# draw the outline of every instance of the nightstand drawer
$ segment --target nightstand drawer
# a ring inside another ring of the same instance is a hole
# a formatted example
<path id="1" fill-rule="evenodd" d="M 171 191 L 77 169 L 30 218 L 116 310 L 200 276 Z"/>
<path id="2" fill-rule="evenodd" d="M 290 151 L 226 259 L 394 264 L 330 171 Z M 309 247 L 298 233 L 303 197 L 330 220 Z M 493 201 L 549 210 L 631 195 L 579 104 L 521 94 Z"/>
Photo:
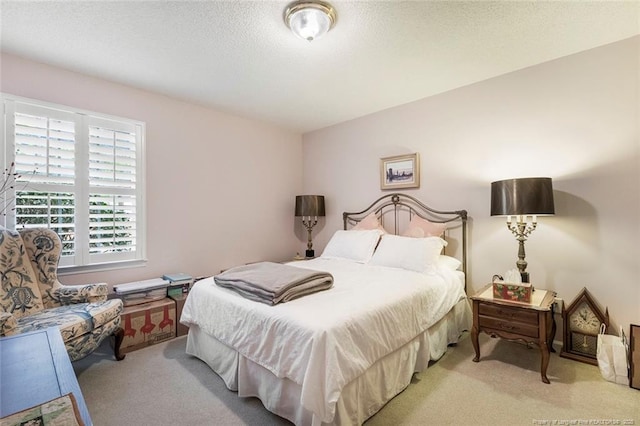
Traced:
<path id="1" fill-rule="evenodd" d="M 539 330 L 538 325 L 531 325 L 515 321 L 503 320 L 491 317 L 486 317 L 481 315 L 479 318 L 479 326 L 482 328 L 488 328 L 500 331 L 504 331 L 530 337 L 538 337 Z"/>
<path id="2" fill-rule="evenodd" d="M 536 327 L 538 326 L 538 313 L 535 311 L 490 304 L 481 303 L 479 307 L 479 311 L 480 315 L 498 318 L 511 321 L 511 320 L 531 324 Z"/>

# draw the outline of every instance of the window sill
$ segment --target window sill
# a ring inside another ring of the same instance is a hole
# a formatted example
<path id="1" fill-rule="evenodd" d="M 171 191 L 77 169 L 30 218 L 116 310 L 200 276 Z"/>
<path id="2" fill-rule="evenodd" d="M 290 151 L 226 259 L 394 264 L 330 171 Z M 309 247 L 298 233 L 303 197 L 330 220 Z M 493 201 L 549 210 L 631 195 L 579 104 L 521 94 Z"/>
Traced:
<path id="1" fill-rule="evenodd" d="M 62 266 L 58 268 L 58 276 L 65 276 L 85 273 L 105 271 L 143 267 L 146 266 L 147 260 L 136 260 L 106 263 L 82 266 L 68 266 L 64 267 Z"/>

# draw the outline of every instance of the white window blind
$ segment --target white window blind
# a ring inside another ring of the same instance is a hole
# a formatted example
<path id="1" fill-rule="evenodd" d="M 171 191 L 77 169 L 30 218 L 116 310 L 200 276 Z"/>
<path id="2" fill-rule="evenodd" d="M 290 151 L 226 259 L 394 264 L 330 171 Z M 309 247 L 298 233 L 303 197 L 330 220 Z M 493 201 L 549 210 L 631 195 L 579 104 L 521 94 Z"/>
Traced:
<path id="1" fill-rule="evenodd" d="M 116 254 L 126 257 L 126 253 L 135 253 L 137 248 L 136 188 L 137 184 L 137 139 L 135 126 L 131 126 L 125 123 L 91 117 L 88 121 L 88 148 L 89 212 L 89 255 L 97 259 Z"/>
<path id="2" fill-rule="evenodd" d="M 5 194 L 5 223 L 14 228 L 47 226 L 57 232 L 63 243 L 61 266 L 83 267 L 144 259 L 143 195 L 142 176 L 144 123 L 48 105 L 38 105 L 37 101 L 5 98 L 4 163 L 10 165 L 5 169 L 16 173 L 13 194 Z"/>

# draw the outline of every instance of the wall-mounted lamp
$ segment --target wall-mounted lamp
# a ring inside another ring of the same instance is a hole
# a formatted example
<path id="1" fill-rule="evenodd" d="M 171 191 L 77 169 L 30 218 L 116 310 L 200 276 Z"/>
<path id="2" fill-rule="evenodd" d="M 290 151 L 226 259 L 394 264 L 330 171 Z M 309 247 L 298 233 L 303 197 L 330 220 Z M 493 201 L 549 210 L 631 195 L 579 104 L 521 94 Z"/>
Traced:
<path id="1" fill-rule="evenodd" d="M 491 216 L 507 216 L 507 227 L 516 237 L 519 243 L 518 260 L 516 264 L 522 278 L 522 282 L 529 283 L 529 274 L 526 270 L 527 264 L 525 257 L 524 243 L 529 235 L 536 229 L 538 215 L 551 215 L 555 214 L 552 183 L 552 178 L 536 177 L 538 178 L 525 178 L 502 180 L 491 183 Z M 515 220 L 515 225 L 511 224 L 513 215 Z"/>
<path id="2" fill-rule="evenodd" d="M 307 249 L 304 255 L 308 258 L 313 258 L 315 255 L 312 244 L 312 229 L 317 223 L 317 218 L 325 216 L 325 209 L 324 196 L 318 195 L 300 195 L 296 196 L 295 211 L 295 216 L 302 217 L 302 222 L 308 233 Z"/>
<path id="3" fill-rule="evenodd" d="M 336 14 L 334 9 L 330 4 L 320 1 L 295 1 L 286 7 L 283 17 L 286 24 L 296 36 L 306 40 L 311 41 L 321 37 L 331 29 L 335 25 L 336 19 Z"/>

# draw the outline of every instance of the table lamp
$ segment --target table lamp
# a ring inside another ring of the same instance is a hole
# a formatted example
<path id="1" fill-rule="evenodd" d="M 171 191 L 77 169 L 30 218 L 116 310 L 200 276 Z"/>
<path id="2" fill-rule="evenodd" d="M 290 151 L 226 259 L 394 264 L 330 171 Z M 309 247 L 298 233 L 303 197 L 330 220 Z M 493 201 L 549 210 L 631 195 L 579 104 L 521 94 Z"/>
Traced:
<path id="1" fill-rule="evenodd" d="M 491 216 L 507 216 L 507 228 L 515 235 L 519 245 L 517 266 L 522 278 L 522 282 L 529 283 L 529 274 L 526 270 L 527 264 L 525 257 L 524 243 L 529 235 L 537 228 L 537 216 L 544 215 L 551 215 L 555 213 L 553 196 L 552 179 L 545 177 L 536 177 L 534 178 L 521 178 L 496 181 L 491 183 Z M 515 220 L 515 226 L 512 222 L 513 215 Z"/>
<path id="2" fill-rule="evenodd" d="M 319 217 L 325 216 L 325 209 L 324 196 L 318 195 L 296 195 L 295 210 L 295 217 L 302 217 L 302 222 L 308 233 L 307 249 L 304 256 L 308 258 L 313 258 L 315 255 L 312 244 L 312 229 L 317 223 L 318 216 Z"/>

